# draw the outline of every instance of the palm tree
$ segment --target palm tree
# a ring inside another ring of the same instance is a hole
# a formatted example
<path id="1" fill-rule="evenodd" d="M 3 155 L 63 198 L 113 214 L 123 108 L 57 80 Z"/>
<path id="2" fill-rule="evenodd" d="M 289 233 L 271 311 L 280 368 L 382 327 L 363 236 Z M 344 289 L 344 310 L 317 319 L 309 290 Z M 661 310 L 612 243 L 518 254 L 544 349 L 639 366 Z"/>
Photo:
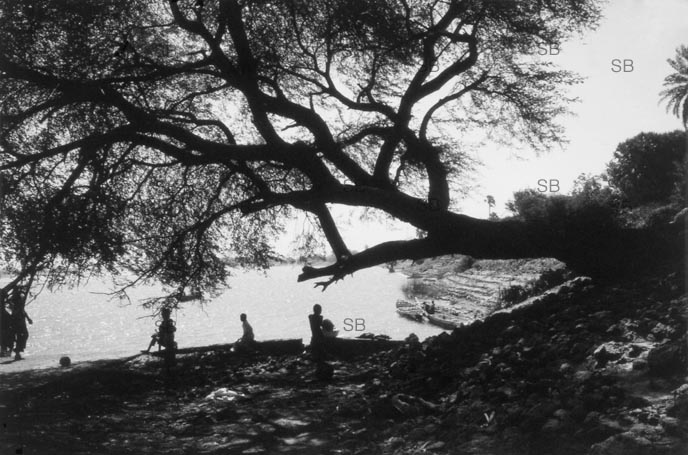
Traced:
<path id="1" fill-rule="evenodd" d="M 684 45 L 680 45 L 676 50 L 676 58 L 667 60 L 675 72 L 666 77 L 663 84 L 666 88 L 660 93 L 662 101 L 667 101 L 667 111 L 671 110 L 675 116 L 681 118 L 684 128 L 686 132 L 685 137 L 686 144 L 685 151 L 686 156 L 683 161 L 683 165 L 684 179 L 688 174 L 688 46 Z M 684 188 L 686 201 L 688 199 L 688 182 Z"/>
<path id="2" fill-rule="evenodd" d="M 489 195 L 486 197 L 486 201 L 488 205 L 488 216 L 491 217 L 492 215 L 492 207 L 496 206 L 495 205 L 495 200 L 493 196 Z"/>
<path id="3" fill-rule="evenodd" d="M 662 101 L 667 101 L 667 111 L 671 110 L 677 117 L 681 118 L 685 129 L 688 131 L 688 46 L 682 45 L 677 48 L 675 59 L 668 59 L 667 61 L 675 71 L 666 77 L 663 84 L 666 88 L 660 93 L 662 97 Z"/>

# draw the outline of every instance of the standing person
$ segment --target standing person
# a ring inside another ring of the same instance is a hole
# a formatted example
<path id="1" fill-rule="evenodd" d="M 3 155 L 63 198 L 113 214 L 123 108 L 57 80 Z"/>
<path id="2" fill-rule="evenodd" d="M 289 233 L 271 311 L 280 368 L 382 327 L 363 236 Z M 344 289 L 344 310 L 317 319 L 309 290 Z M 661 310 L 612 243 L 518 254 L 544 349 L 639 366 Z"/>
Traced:
<path id="1" fill-rule="evenodd" d="M 26 322 L 34 323 L 25 311 L 26 291 L 24 288 L 17 288 L 13 295 L 12 328 L 14 332 L 15 344 L 14 348 L 15 356 L 15 360 L 22 360 L 21 354 L 25 349 L 29 334 Z"/>
<path id="2" fill-rule="evenodd" d="M 313 314 L 308 316 L 309 320 L 310 327 L 312 334 L 311 341 L 311 345 L 312 349 L 319 345 L 321 346 L 324 339 L 324 334 L 322 328 L 323 319 L 322 312 L 322 306 L 316 303 L 313 307 Z"/>
<path id="3" fill-rule="evenodd" d="M 14 334 L 12 328 L 11 314 L 7 311 L 5 295 L 4 291 L 0 291 L 0 357 L 8 356 L 12 353 L 14 338 Z"/>
<path id="4" fill-rule="evenodd" d="M 311 353 L 316 362 L 320 362 L 324 360 L 325 356 L 325 335 L 322 328 L 323 319 L 322 314 L 322 307 L 316 303 L 313 307 L 313 314 L 308 314 L 308 321 L 311 327 Z"/>
<path id="5" fill-rule="evenodd" d="M 312 356 L 316 364 L 316 369 L 315 373 L 316 377 L 322 380 L 328 380 L 332 379 L 334 370 L 332 366 L 325 361 L 326 357 L 326 338 L 323 329 L 323 324 L 322 307 L 318 304 L 313 305 L 313 314 L 308 316 L 312 335 L 310 347 Z"/>

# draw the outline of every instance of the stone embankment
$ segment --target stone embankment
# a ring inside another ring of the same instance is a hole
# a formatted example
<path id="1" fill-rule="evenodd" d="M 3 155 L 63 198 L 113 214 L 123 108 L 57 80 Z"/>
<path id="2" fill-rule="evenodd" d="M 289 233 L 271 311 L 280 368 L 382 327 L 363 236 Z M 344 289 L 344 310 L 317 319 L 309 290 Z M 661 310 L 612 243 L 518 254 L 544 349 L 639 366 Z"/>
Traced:
<path id="1" fill-rule="evenodd" d="M 485 317 L 505 305 L 500 297 L 506 290 L 516 287 L 527 289 L 540 280 L 544 273 L 560 272 L 562 282 L 566 275 L 565 265 L 553 259 L 491 260 L 473 260 L 467 257 L 450 255 L 416 262 L 406 261 L 398 265 L 398 269 L 409 277 L 408 283 L 405 289 L 408 301 L 415 301 L 421 307 L 425 304 L 435 304 L 435 313 L 428 322 L 433 323 L 433 316 L 456 327 Z"/>
<path id="2" fill-rule="evenodd" d="M 410 432 L 432 425 L 434 432 L 425 436 L 452 447 L 459 453 L 541 453 L 607 455 L 676 455 L 688 453 L 688 339 L 687 334 L 688 304 L 680 273 L 664 277 L 604 287 L 580 278 L 543 298 L 507 310 L 421 343 L 411 338 L 402 352 L 395 353 L 386 359 L 396 384 L 386 385 L 388 401 L 398 394 L 416 397 L 438 407 L 435 411 L 426 408 L 422 415 L 397 417 L 407 423 L 399 429 Z M 400 453 L 413 453 L 421 444 L 405 441 Z"/>

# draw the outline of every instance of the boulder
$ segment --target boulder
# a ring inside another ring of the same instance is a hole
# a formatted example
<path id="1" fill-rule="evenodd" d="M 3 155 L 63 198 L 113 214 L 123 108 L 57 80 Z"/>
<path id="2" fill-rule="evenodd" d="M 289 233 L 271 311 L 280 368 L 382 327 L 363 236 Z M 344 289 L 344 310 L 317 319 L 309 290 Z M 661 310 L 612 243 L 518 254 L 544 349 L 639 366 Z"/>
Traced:
<path id="1" fill-rule="evenodd" d="M 611 437 L 599 443 L 592 445 L 588 455 L 681 455 L 685 453 L 686 446 L 683 442 L 676 438 L 670 437 L 663 433 L 656 432 L 636 431 L 628 431 Z"/>
<path id="2" fill-rule="evenodd" d="M 686 358 L 686 346 L 683 340 L 678 341 L 662 345 L 650 350 L 647 358 L 649 373 L 654 376 L 666 377 L 678 374 L 685 374 L 687 365 Z"/>
<path id="3" fill-rule="evenodd" d="M 610 361 L 615 361 L 620 359 L 624 356 L 625 346 L 623 343 L 613 342 L 607 342 L 597 347 L 593 353 L 593 357 L 597 360 L 597 367 L 599 368 L 603 367 Z"/>

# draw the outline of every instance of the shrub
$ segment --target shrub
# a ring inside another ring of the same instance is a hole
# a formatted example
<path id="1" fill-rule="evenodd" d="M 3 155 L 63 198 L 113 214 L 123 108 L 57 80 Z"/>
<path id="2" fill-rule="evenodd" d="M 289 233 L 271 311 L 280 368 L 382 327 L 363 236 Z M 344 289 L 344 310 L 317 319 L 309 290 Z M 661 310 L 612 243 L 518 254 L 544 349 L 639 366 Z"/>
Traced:
<path id="1" fill-rule="evenodd" d="M 607 166 L 610 185 L 619 190 L 626 203 L 632 207 L 653 202 L 668 201 L 672 196 L 680 198 L 676 202 L 684 202 L 685 174 L 685 132 L 678 130 L 673 132 L 661 133 L 641 133 L 619 144 L 612 159 Z"/>
<path id="2" fill-rule="evenodd" d="M 588 232 L 592 233 L 612 230 L 618 226 L 617 216 L 618 210 L 612 205 L 608 199 L 597 199 L 586 193 L 581 193 L 570 196 L 561 195 L 547 196 L 534 190 L 525 190 L 514 193 L 514 200 L 511 206 L 518 216 L 528 223 L 549 231 L 558 232 Z"/>
<path id="3" fill-rule="evenodd" d="M 523 301 L 528 298 L 528 292 L 524 286 L 518 285 L 512 285 L 508 287 L 500 289 L 498 295 L 498 299 L 500 303 L 500 308 L 507 308 Z"/>
<path id="4" fill-rule="evenodd" d="M 404 295 L 407 299 L 411 299 L 415 297 L 439 298 L 439 291 L 434 287 L 419 279 L 414 278 L 410 278 L 403 284 L 401 289 Z"/>

